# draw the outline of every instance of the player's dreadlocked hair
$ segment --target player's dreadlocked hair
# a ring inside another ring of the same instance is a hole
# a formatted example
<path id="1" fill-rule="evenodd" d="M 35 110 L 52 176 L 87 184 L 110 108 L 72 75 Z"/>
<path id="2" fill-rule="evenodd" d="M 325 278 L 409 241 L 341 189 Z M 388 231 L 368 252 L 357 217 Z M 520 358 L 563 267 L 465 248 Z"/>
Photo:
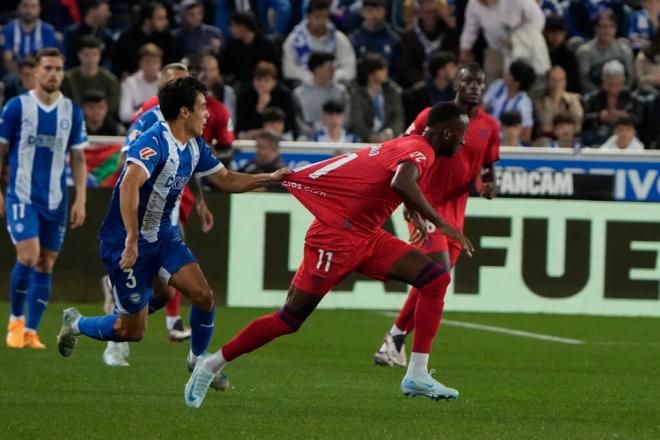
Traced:
<path id="1" fill-rule="evenodd" d="M 446 122 L 452 121 L 463 116 L 467 117 L 466 113 L 458 106 L 450 102 L 441 102 L 432 107 L 428 115 L 428 119 L 427 123 L 428 127 L 435 127 Z"/>
<path id="2" fill-rule="evenodd" d="M 195 101 L 198 93 L 205 95 L 207 90 L 205 85 L 200 81 L 193 77 L 183 77 L 167 83 L 159 91 L 158 95 L 161 111 L 165 120 L 170 121 L 177 119 L 181 107 L 186 107 L 192 112 L 194 108 Z"/>

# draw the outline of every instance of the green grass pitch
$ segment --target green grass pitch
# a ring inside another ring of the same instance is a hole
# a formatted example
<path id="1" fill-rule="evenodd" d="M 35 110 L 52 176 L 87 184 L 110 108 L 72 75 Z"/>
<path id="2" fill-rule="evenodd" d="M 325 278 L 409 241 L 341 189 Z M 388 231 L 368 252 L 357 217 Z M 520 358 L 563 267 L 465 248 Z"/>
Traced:
<path id="1" fill-rule="evenodd" d="M 371 357 L 393 318 L 371 311 L 317 311 L 297 334 L 283 338 L 234 362 L 226 370 L 234 388 L 222 394 L 210 391 L 201 410 L 185 408 L 182 390 L 188 377 L 185 367 L 187 344 L 173 345 L 166 341 L 163 314 L 152 316 L 146 340 L 132 346 L 129 368 L 109 368 L 100 363 L 104 343 L 82 339 L 72 358 L 62 359 L 54 346 L 63 304 L 50 304 L 40 332 L 48 350 L 36 351 L 0 349 L 0 439 L 84 438 L 145 439 L 165 438 L 186 439 L 323 439 L 660 439 L 660 319 L 538 315 L 447 313 L 445 318 L 584 340 L 585 344 L 571 345 L 444 325 L 436 339 L 430 367 L 438 369 L 438 379 L 462 392 L 459 400 L 447 402 L 403 397 L 398 389 L 404 370 L 373 366 Z M 213 350 L 250 320 L 265 311 L 254 309 L 220 309 L 217 313 Z M 82 313 L 99 313 L 100 306 L 81 306 Z M 7 303 L 0 304 L 0 316 L 8 316 Z"/>

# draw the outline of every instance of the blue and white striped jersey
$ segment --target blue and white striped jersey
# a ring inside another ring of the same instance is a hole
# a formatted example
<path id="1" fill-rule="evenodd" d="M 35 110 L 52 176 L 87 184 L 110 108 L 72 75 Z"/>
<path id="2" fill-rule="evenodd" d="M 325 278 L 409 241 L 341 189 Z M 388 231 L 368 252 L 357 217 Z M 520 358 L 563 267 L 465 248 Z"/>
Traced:
<path id="1" fill-rule="evenodd" d="M 158 123 L 164 121 L 164 118 L 160 109 L 160 106 L 156 106 L 145 112 L 133 123 L 129 129 L 123 145 L 121 151 L 124 152 L 128 151 L 130 147 L 142 133 Z"/>
<path id="2" fill-rule="evenodd" d="M 9 154 L 10 176 L 7 192 L 8 197 L 15 197 L 19 202 L 33 205 L 38 208 L 52 212 L 66 211 L 66 173 L 67 153 L 72 149 L 82 149 L 88 145 L 84 119 L 80 108 L 69 99 L 62 95 L 51 106 L 44 106 L 31 91 L 11 99 L 4 108 L 0 120 L 0 143 L 9 144 Z"/>
<path id="3" fill-rule="evenodd" d="M 55 30 L 51 24 L 38 20 L 32 30 L 26 32 L 21 28 L 19 20 L 15 19 L 5 25 L 2 30 L 4 39 L 3 50 L 12 52 L 15 58 L 20 60 L 28 56 L 33 55 L 40 49 L 45 48 L 58 47 Z"/>
<path id="4" fill-rule="evenodd" d="M 160 122 L 143 133 L 130 147 L 127 154 L 127 162 L 132 163 L 142 168 L 149 177 L 140 189 L 139 194 L 138 222 L 139 238 L 151 243 L 158 241 L 161 235 L 173 227 L 171 219 L 173 209 L 180 194 L 192 175 L 203 176 L 211 174 L 221 169 L 223 165 L 214 155 L 201 136 L 193 138 L 184 146 L 174 138 L 167 123 Z M 109 210 L 101 226 L 99 238 L 108 243 L 124 244 L 126 233 L 121 216 L 119 188 L 127 168 L 125 167 L 115 186 L 110 204 Z"/>

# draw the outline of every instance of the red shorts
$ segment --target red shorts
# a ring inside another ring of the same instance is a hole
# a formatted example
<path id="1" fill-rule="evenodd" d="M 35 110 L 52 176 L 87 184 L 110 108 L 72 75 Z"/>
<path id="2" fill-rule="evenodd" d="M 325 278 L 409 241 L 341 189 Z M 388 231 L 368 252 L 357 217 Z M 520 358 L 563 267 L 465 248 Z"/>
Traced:
<path id="1" fill-rule="evenodd" d="M 382 229 L 378 230 L 374 235 L 368 238 L 362 238 L 346 231 L 327 227 L 315 220 L 310 227 L 305 238 L 304 257 L 292 281 L 294 287 L 304 292 L 317 295 L 324 295 L 352 272 L 358 272 L 381 281 L 386 280 L 388 271 L 402 256 L 415 248 Z"/>
<path id="2" fill-rule="evenodd" d="M 454 267 L 459 256 L 462 251 L 462 246 L 456 241 L 448 237 L 436 229 L 435 225 L 429 223 L 428 238 L 423 242 L 416 244 L 415 246 L 426 255 L 434 253 L 448 252 L 450 260 L 451 267 Z M 413 227 L 411 223 L 408 223 L 409 234 L 413 232 Z"/>
<path id="3" fill-rule="evenodd" d="M 195 198 L 188 186 L 186 185 L 182 193 L 181 197 L 181 201 L 179 211 L 179 219 L 182 224 L 187 224 L 189 220 L 195 200 Z"/>

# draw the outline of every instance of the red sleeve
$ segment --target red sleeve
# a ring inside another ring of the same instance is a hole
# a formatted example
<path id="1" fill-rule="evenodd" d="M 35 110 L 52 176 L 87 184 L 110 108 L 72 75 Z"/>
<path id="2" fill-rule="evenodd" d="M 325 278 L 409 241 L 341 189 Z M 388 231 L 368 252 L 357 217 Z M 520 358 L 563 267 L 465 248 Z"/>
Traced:
<path id="1" fill-rule="evenodd" d="M 491 121 L 493 122 L 492 127 L 491 134 L 489 139 L 486 153 L 484 157 L 484 161 L 483 165 L 490 165 L 498 161 L 500 157 L 500 141 L 499 124 L 495 121 Z"/>
<path id="2" fill-rule="evenodd" d="M 131 120 L 131 124 L 135 123 L 143 113 L 160 104 L 159 103 L 159 102 L 157 94 L 156 96 L 153 96 L 143 103 L 143 104 L 136 112 L 132 117 Z"/>
<path id="3" fill-rule="evenodd" d="M 421 178 L 432 165 L 435 159 L 435 154 L 432 148 L 421 138 L 417 136 L 412 136 L 398 139 L 401 143 L 391 146 L 395 148 L 387 148 L 386 151 L 391 152 L 391 157 L 388 158 L 386 167 L 390 172 L 395 172 L 398 166 L 403 162 L 410 161 L 417 167 Z"/>
<path id="4" fill-rule="evenodd" d="M 218 146 L 228 146 L 233 142 L 235 138 L 233 130 L 233 124 L 231 120 L 231 116 L 227 108 L 220 102 L 212 98 L 207 100 L 209 111 L 213 113 L 214 118 L 214 122 L 208 133 L 208 137 L 216 140 Z M 210 143 L 211 139 L 205 139 Z"/>
<path id="5" fill-rule="evenodd" d="M 406 131 L 406 135 L 415 134 L 422 135 L 427 126 L 428 117 L 431 107 L 428 107 L 419 113 L 415 119 L 411 124 Z"/>

